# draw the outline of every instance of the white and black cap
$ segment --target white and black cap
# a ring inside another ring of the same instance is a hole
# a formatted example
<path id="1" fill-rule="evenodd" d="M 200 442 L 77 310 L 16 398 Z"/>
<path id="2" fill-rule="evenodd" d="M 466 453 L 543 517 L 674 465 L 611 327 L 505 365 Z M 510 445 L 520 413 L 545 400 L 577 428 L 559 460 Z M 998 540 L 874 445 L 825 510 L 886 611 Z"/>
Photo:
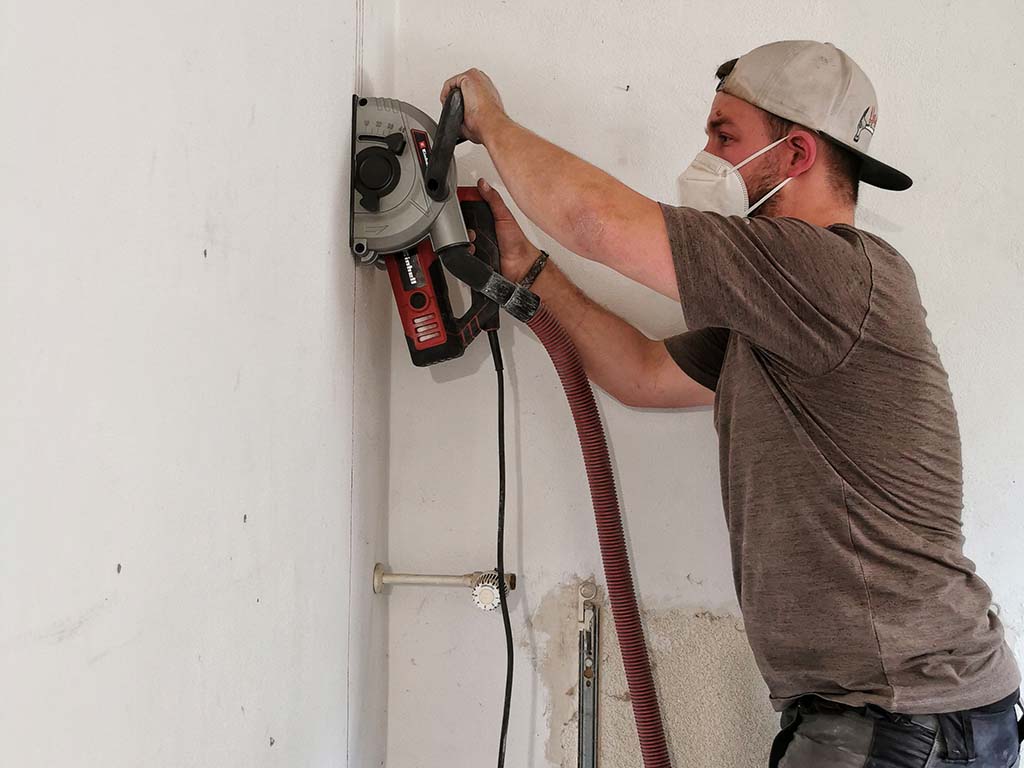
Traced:
<path id="1" fill-rule="evenodd" d="M 812 41 L 781 41 L 758 47 L 738 59 L 732 69 L 719 83 L 718 89 L 786 120 L 794 122 L 816 131 L 860 157 L 862 161 L 860 181 L 888 190 L 905 190 L 912 185 L 911 177 L 871 156 L 868 150 L 878 122 L 878 105 L 874 88 L 863 70 L 844 52 L 831 44 Z"/>

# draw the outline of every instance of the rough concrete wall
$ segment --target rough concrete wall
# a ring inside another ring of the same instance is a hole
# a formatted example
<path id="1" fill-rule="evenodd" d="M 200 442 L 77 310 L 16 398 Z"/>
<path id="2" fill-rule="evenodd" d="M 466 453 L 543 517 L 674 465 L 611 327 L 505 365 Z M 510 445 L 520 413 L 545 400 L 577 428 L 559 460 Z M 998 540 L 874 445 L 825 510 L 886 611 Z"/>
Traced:
<path id="1" fill-rule="evenodd" d="M 725 0 L 716 3 L 487 0 L 468 4 L 399 2 L 394 94 L 436 114 L 442 79 L 472 65 L 491 73 L 513 117 L 653 197 L 674 202 L 676 177 L 703 145 L 703 128 L 719 63 L 774 38 L 828 39 L 849 51 L 873 77 L 881 97 L 881 117 L 872 148 L 907 169 L 917 182 L 907 194 L 863 189 L 858 222 L 893 243 L 915 267 L 935 338 L 948 368 L 964 440 L 967 551 L 992 586 L 1019 656 L 1024 650 L 1024 577 L 1014 559 L 1024 548 L 1024 528 L 1017 523 L 1024 492 L 1019 476 L 1024 447 L 1024 411 L 1013 406 L 1024 371 L 1016 330 L 1024 325 L 1024 247 L 1015 225 L 1023 204 L 1024 156 L 1004 142 L 1024 123 L 1024 101 L 1006 97 L 1024 89 L 1018 52 L 1024 9 L 1012 0 L 985 3 L 866 0 L 793 0 L 764 4 Z M 568 413 L 544 352 L 531 336 L 507 321 L 502 331 L 510 382 L 509 566 L 521 574 L 521 587 L 512 599 L 518 674 L 509 745 L 510 761 L 538 768 L 554 763 L 549 739 L 558 738 L 561 720 L 548 721 L 562 686 L 530 671 L 543 636 L 530 623 L 547 596 L 578 574 L 601 573 L 586 487 Z M 389 558 L 402 570 L 452 571 L 493 564 L 494 513 L 493 378 L 484 343 L 474 346 L 463 360 L 432 371 L 414 370 L 393 324 L 391 476 Z M 709 412 L 661 413 L 630 410 L 600 396 L 619 475 L 639 593 L 652 616 L 736 615 L 718 483 L 716 441 Z M 396 590 L 389 599 L 389 768 L 440 764 L 456 754 L 464 765 L 493 762 L 504 660 L 499 620 L 477 612 L 460 592 Z M 679 307 L 559 249 L 527 227 L 567 271 L 591 293 L 654 336 L 682 329 Z M 464 145 L 458 152 L 460 178 L 495 175 L 484 150 Z M 691 677 L 668 707 L 669 722 L 678 722 L 675 705 L 705 696 L 708 684 Z M 735 647 L 706 645 L 710 668 L 731 668 Z M 605 742 L 624 744 L 631 725 L 621 719 L 603 728 Z M 708 713 L 728 722 L 736 705 L 708 698 Z M 750 677 L 744 694 L 759 707 L 764 704 L 764 686 Z M 753 767 L 767 744 L 750 748 Z M 687 739 L 672 735 L 677 751 Z"/>
<path id="2" fill-rule="evenodd" d="M 675 765 L 684 766 L 699 756 L 700 763 L 718 768 L 761 768 L 766 765 L 770 745 L 779 720 L 767 702 L 767 691 L 752 658 L 740 618 L 682 609 L 663 609 L 644 612 L 659 697 L 664 701 L 665 726 Z M 626 682 L 612 621 L 605 621 L 602 627 L 604 670 L 601 723 L 605 731 L 600 754 L 604 765 L 630 765 L 639 751 Z"/>

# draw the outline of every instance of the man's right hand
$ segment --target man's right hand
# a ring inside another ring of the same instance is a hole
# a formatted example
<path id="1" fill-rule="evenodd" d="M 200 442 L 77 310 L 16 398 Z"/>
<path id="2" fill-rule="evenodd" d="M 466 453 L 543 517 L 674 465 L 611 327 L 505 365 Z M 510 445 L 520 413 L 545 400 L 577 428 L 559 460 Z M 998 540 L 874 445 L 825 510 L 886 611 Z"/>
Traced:
<path id="1" fill-rule="evenodd" d="M 549 262 L 532 288 L 556 316 L 579 350 L 586 370 L 591 380 L 625 405 L 640 407 L 678 408 L 712 404 L 715 394 L 686 375 L 673 360 L 662 342 L 652 340 L 617 316 L 592 301 L 560 272 L 555 264 Z M 499 193 L 481 178 L 476 186 L 492 211 L 501 259 L 501 273 L 514 282 L 521 281 L 540 253 L 525 235 Z M 470 240 L 475 239 L 475 232 L 469 231 Z"/>
<path id="2" fill-rule="evenodd" d="M 490 78 L 483 72 L 474 68 L 449 78 L 444 84 L 440 99 L 443 104 L 451 90 L 456 87 L 461 89 L 463 98 L 464 112 L 462 135 L 474 143 L 485 144 L 485 135 L 489 127 L 497 121 L 507 118 L 500 95 Z"/>
<path id="3" fill-rule="evenodd" d="M 482 178 L 477 183 L 478 189 L 485 202 L 489 205 L 495 222 L 495 229 L 501 260 L 501 273 L 509 279 L 519 283 L 541 252 L 528 239 L 500 194 Z M 470 240 L 475 239 L 475 233 L 470 231 Z"/>

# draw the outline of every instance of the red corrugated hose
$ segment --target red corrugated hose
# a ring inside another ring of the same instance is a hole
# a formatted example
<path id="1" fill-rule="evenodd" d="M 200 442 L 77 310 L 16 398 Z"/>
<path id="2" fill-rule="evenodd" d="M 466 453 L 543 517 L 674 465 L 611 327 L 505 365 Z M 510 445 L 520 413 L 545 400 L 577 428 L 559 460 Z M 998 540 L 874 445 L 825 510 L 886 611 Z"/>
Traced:
<path id="1" fill-rule="evenodd" d="M 570 338 L 551 313 L 542 305 L 528 324 L 547 350 L 559 376 L 571 409 L 580 441 L 594 509 L 603 567 L 638 733 L 644 768 L 670 768 L 671 764 L 633 583 L 614 477 L 601 420 L 585 369 Z"/>

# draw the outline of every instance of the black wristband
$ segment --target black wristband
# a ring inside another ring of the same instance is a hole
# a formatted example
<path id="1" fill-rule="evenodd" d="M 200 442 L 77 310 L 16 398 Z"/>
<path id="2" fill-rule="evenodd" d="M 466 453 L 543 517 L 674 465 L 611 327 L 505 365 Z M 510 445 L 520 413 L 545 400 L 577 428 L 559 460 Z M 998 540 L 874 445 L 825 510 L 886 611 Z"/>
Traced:
<path id="1" fill-rule="evenodd" d="M 521 287 L 529 289 L 537 278 L 547 263 L 550 255 L 545 251 L 541 250 L 539 255 L 529 270 L 520 282 Z"/>

